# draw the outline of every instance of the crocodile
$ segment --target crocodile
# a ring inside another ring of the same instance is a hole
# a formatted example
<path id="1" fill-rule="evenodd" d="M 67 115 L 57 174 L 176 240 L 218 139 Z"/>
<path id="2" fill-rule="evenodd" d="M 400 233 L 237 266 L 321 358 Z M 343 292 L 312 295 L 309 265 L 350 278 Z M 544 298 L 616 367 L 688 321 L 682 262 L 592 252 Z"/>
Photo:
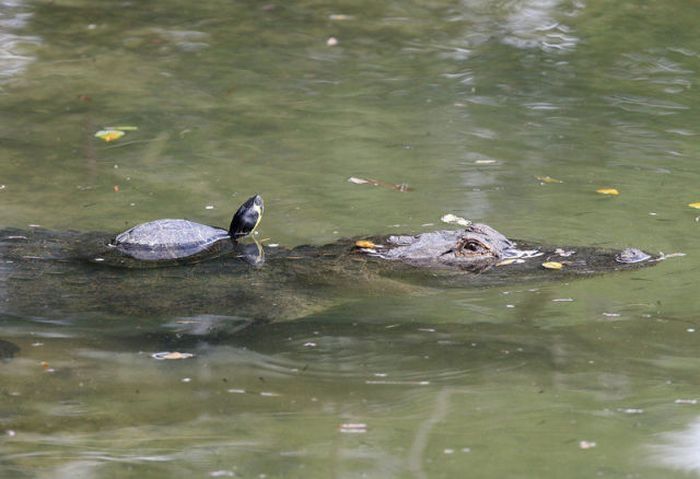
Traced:
<path id="1" fill-rule="evenodd" d="M 446 288 L 509 284 L 517 281 L 572 278 L 651 265 L 662 259 L 631 248 L 620 251 L 590 247 L 560 248 L 513 241 L 486 224 L 473 224 L 463 229 L 438 231 L 412 235 L 390 235 L 345 239 L 321 246 L 307 245 L 288 248 L 259 245 L 255 242 L 231 244 L 221 255 L 190 263 L 183 259 L 180 266 L 153 268 L 153 264 L 116 254 L 104 233 L 58 232 L 41 229 L 24 230 L 10 229 L 0 230 L 0 315 L 72 318 L 84 314 L 110 317 L 173 318 L 234 317 L 249 321 L 276 321 L 297 318 L 323 310 L 349 294 L 375 295 L 416 292 Z"/>

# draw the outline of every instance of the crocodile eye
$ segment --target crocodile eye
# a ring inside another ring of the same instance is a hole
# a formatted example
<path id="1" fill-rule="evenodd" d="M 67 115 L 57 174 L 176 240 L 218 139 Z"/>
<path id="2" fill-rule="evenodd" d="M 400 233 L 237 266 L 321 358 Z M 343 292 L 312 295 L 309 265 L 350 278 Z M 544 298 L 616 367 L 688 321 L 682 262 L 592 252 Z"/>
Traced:
<path id="1" fill-rule="evenodd" d="M 458 242 L 454 251 L 455 255 L 460 256 L 485 255 L 490 253 L 490 248 L 477 239 L 471 238 L 465 238 Z"/>

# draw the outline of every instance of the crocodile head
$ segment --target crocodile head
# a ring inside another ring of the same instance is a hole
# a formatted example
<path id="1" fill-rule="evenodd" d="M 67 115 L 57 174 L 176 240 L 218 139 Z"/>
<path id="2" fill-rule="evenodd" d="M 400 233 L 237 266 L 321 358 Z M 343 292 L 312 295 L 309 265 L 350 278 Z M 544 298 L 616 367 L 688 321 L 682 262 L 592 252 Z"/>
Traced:
<path id="1" fill-rule="evenodd" d="M 514 244 L 503 235 L 488 225 L 480 224 L 473 224 L 462 230 L 448 230 L 425 233 L 413 236 L 390 236 L 387 240 L 384 248 L 377 255 L 383 258 L 397 260 L 417 266 L 438 267 L 455 267 L 472 270 L 479 270 L 489 267 L 503 258 L 515 256 L 517 251 Z"/>

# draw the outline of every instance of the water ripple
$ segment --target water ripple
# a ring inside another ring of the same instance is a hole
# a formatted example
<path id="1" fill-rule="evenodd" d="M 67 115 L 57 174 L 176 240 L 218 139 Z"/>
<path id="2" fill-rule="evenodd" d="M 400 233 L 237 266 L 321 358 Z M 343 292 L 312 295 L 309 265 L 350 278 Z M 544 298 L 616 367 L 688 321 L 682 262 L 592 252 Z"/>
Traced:
<path id="1" fill-rule="evenodd" d="M 520 3 L 511 14 L 506 17 L 504 25 L 506 33 L 502 41 L 506 44 L 522 49 L 538 48 L 547 52 L 568 52 L 574 49 L 579 42 L 579 38 L 574 35 L 571 28 L 559 22 L 556 18 L 562 3 L 560 0 L 532 0 Z"/>
<path id="2" fill-rule="evenodd" d="M 605 98 L 610 105 L 626 111 L 663 116 L 676 114 L 679 110 L 688 110 L 689 107 L 679 103 L 642 96 L 630 95 L 612 95 Z"/>
<path id="3" fill-rule="evenodd" d="M 1 3 L 0 18 L 0 84 L 22 73 L 36 57 L 26 54 L 27 47 L 34 47 L 42 43 L 40 37 L 17 34 L 16 30 L 24 28 L 31 15 L 24 11 L 24 5 L 20 2 L 5 1 Z"/>

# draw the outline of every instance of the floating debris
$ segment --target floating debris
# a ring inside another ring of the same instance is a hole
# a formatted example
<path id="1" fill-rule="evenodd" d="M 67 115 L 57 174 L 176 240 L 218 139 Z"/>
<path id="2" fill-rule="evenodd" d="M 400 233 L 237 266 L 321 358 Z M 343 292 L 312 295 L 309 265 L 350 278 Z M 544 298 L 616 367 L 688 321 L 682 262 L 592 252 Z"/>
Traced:
<path id="1" fill-rule="evenodd" d="M 643 414 L 645 410 L 638 408 L 619 408 L 618 411 L 619 412 L 626 414 Z"/>
<path id="2" fill-rule="evenodd" d="M 603 195 L 616 196 L 620 194 L 618 190 L 614 188 L 601 188 L 596 190 L 596 193 Z"/>
<path id="3" fill-rule="evenodd" d="M 688 206 L 692 208 L 699 209 L 700 209 L 700 202 L 692 202 L 694 203 L 689 203 Z"/>
<path id="4" fill-rule="evenodd" d="M 236 477 L 236 473 L 234 471 L 228 470 L 217 470 L 209 473 L 210 478 L 211 477 Z"/>
<path id="5" fill-rule="evenodd" d="M 536 179 L 545 184 L 559 184 L 563 183 L 563 181 L 553 178 L 549 176 L 536 176 Z"/>
<path id="6" fill-rule="evenodd" d="M 344 433 L 367 433 L 367 425 L 364 423 L 344 423 L 339 426 L 339 432 Z"/>
<path id="7" fill-rule="evenodd" d="M 374 186 L 379 186 L 388 189 L 390 189 L 402 192 L 412 191 L 413 189 L 405 183 L 395 184 L 381 180 L 369 178 L 353 177 L 349 177 L 347 181 L 354 184 L 362 185 L 366 184 Z"/>
<path id="8" fill-rule="evenodd" d="M 104 128 L 106 129 L 104 130 L 116 130 L 125 132 L 128 131 L 137 131 L 139 127 L 135 126 L 109 126 Z"/>
<path id="9" fill-rule="evenodd" d="M 334 37 L 329 37 L 326 42 L 326 45 L 330 47 L 339 45 L 338 44 L 338 40 Z"/>
<path id="10" fill-rule="evenodd" d="M 41 361 L 40 364 L 43 369 L 46 373 L 54 373 L 56 370 L 54 368 L 50 367 L 48 362 L 44 361 Z"/>
<path id="11" fill-rule="evenodd" d="M 564 266 L 562 263 L 553 261 L 548 261 L 550 262 L 546 262 L 542 263 L 542 266 L 546 269 L 557 270 L 561 270 Z"/>
<path id="12" fill-rule="evenodd" d="M 374 249 L 376 246 L 372 241 L 366 240 L 359 240 L 355 242 L 355 247 L 359 248 L 370 249 Z"/>
<path id="13" fill-rule="evenodd" d="M 106 129 L 104 130 L 100 130 L 95 133 L 95 137 L 99 138 L 106 142 L 111 142 L 117 140 L 126 134 L 120 130 Z"/>
<path id="14" fill-rule="evenodd" d="M 552 302 L 572 302 L 575 300 L 572 298 L 555 298 L 557 299 L 552 299 Z"/>
<path id="15" fill-rule="evenodd" d="M 101 139 L 106 142 L 111 142 L 117 140 L 125 135 L 125 132 L 130 131 L 135 131 L 139 128 L 135 126 L 117 126 L 115 127 L 106 127 L 96 132 L 94 136 Z"/>
<path id="16" fill-rule="evenodd" d="M 331 14 L 328 16 L 329 20 L 336 21 L 343 21 L 352 20 L 355 18 L 351 15 L 343 14 Z"/>
<path id="17" fill-rule="evenodd" d="M 583 440 L 579 442 L 579 448 L 582 449 L 591 449 L 596 447 L 597 446 L 596 442 L 592 441 L 589 441 Z"/>
<path id="18" fill-rule="evenodd" d="M 349 177 L 347 181 L 355 184 L 369 184 L 370 182 L 371 181 L 361 178 L 353 177 Z"/>
<path id="19" fill-rule="evenodd" d="M 159 352 L 151 355 L 151 357 L 157 360 L 176 360 L 189 359 L 194 357 L 195 355 L 191 353 L 171 352 Z"/>
<path id="20" fill-rule="evenodd" d="M 466 227 L 472 224 L 472 221 L 466 219 L 462 217 L 451 214 L 446 214 L 441 217 L 441 221 L 445 223 L 451 224 L 455 224 Z"/>
<path id="21" fill-rule="evenodd" d="M 659 257 L 653 260 L 654 261 L 661 261 L 665 260 L 669 258 L 678 257 L 682 257 L 686 256 L 686 254 L 681 252 L 672 253 L 668 254 L 664 254 L 663 252 L 659 252 Z"/>
<path id="22" fill-rule="evenodd" d="M 505 266 L 513 264 L 521 264 L 525 263 L 525 260 L 520 258 L 511 258 L 503 260 L 496 264 L 496 266 Z"/>
<path id="23" fill-rule="evenodd" d="M 696 405 L 698 402 L 698 400 L 696 399 L 677 399 L 673 402 L 676 404 L 692 405 Z"/>

